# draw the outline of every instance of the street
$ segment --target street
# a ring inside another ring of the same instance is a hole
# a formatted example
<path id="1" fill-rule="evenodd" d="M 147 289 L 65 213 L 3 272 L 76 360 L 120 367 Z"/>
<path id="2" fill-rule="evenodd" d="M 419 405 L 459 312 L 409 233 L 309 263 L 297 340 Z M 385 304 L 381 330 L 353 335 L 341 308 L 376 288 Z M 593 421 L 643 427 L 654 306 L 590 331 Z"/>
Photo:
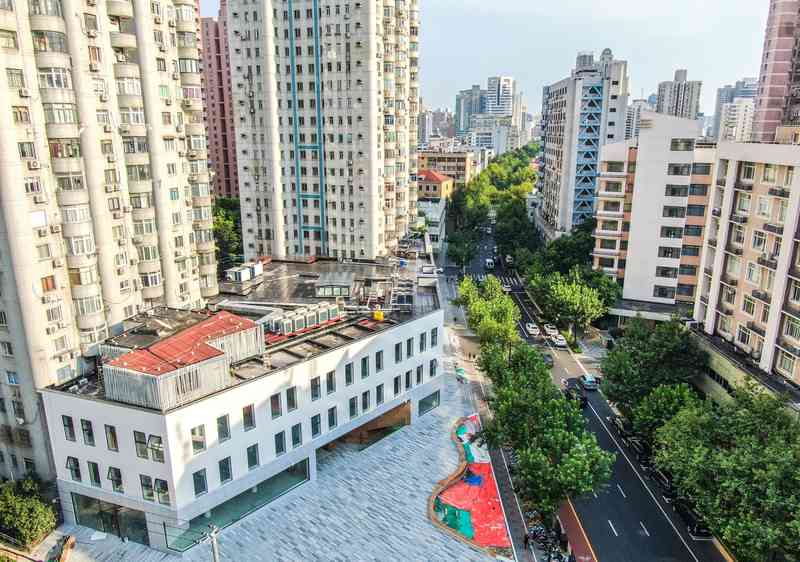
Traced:
<path id="1" fill-rule="evenodd" d="M 583 411 L 588 429 L 594 433 L 601 447 L 617 454 L 610 480 L 601 491 L 587 497 L 572 499 L 575 509 L 597 559 L 603 562 L 640 562 L 644 561 L 675 562 L 724 562 L 725 558 L 711 540 L 694 541 L 686 531 L 685 525 L 664 500 L 656 483 L 646 477 L 633 456 L 605 421 L 614 413 L 601 392 L 587 392 L 590 406 Z M 511 296 L 522 313 L 518 328 L 522 339 L 552 355 L 554 360 L 552 375 L 555 384 L 560 385 L 563 379 L 575 379 L 587 370 L 570 350 L 555 349 L 546 342 L 532 340 L 524 330 L 525 323 L 531 322 L 541 326 L 544 322 L 524 288 L 524 284 L 515 272 L 506 270 L 500 264 L 492 273 L 511 288 Z M 480 250 L 466 274 L 478 279 L 487 274 L 483 266 L 485 258 L 492 257 L 493 239 L 488 235 L 481 241 Z M 589 364 L 589 370 L 597 372 L 597 365 Z"/>

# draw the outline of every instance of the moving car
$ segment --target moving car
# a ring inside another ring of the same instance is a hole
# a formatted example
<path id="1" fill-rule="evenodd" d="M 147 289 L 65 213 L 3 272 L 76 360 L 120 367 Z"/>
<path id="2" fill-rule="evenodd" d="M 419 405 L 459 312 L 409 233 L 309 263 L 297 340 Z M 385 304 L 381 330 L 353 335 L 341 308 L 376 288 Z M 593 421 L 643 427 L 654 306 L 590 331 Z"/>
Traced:
<path id="1" fill-rule="evenodd" d="M 585 394 L 581 388 L 575 385 L 571 385 L 563 391 L 565 396 L 568 400 L 572 400 L 576 401 L 581 409 L 585 409 L 588 404 L 588 400 Z"/>
<path id="2" fill-rule="evenodd" d="M 608 421 L 611 426 L 621 438 L 626 439 L 635 435 L 631 422 L 628 419 L 618 415 L 614 415 L 607 418 Z"/>
<path id="3" fill-rule="evenodd" d="M 552 342 L 555 347 L 562 348 L 566 348 L 567 346 L 567 342 L 563 335 L 559 334 L 555 334 L 557 335 L 552 336 Z"/>
<path id="4" fill-rule="evenodd" d="M 488 270 L 493 270 L 495 266 L 494 262 L 491 258 L 487 258 L 485 261 L 485 269 Z"/>
<path id="5" fill-rule="evenodd" d="M 557 329 L 554 325 L 550 324 L 545 324 L 543 327 L 544 330 L 546 335 L 551 337 L 559 333 Z"/>
<path id="6" fill-rule="evenodd" d="M 543 355 L 542 353 L 544 363 L 549 367 L 552 368 L 554 364 L 553 356 L 552 355 L 548 353 L 544 353 Z"/>
<path id="7" fill-rule="evenodd" d="M 708 527 L 691 505 L 684 501 L 679 500 L 672 503 L 673 508 L 685 523 L 689 535 L 696 540 L 708 539 L 712 536 Z"/>
<path id="8" fill-rule="evenodd" d="M 541 333 L 539 329 L 535 324 L 531 323 L 527 323 L 525 326 L 526 332 L 532 337 L 540 337 Z"/>
<path id="9" fill-rule="evenodd" d="M 580 376 L 579 381 L 580 386 L 585 390 L 595 391 L 599 389 L 599 384 L 597 379 L 593 374 L 587 373 Z"/>

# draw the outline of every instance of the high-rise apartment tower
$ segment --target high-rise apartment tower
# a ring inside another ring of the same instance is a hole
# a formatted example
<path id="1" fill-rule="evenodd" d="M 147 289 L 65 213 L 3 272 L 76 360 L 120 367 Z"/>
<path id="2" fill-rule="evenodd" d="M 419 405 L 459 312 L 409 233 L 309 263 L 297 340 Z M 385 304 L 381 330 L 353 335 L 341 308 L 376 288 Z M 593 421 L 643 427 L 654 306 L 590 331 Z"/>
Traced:
<path id="1" fill-rule="evenodd" d="M 687 70 L 680 69 L 675 71 L 674 80 L 659 83 L 656 107 L 656 112 L 689 119 L 697 119 L 699 112 L 699 105 L 702 83 L 701 81 L 687 81 Z"/>

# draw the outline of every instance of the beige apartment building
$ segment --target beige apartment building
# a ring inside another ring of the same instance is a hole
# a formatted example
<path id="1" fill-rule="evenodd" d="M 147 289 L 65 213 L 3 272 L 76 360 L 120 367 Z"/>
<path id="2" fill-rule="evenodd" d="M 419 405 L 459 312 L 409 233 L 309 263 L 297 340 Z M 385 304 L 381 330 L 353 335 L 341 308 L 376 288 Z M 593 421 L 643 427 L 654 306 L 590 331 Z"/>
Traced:
<path id="1" fill-rule="evenodd" d="M 616 278 L 623 289 L 623 299 L 609 312 L 619 317 L 631 317 L 639 315 L 652 320 L 668 320 L 673 313 L 689 317 L 696 296 L 701 247 L 707 212 L 707 202 L 714 157 L 714 145 L 703 144 L 695 140 L 700 131 L 697 121 L 644 111 L 641 116 L 639 136 L 627 141 L 604 145 L 601 150 L 595 217 L 598 223 L 595 232 L 596 244 L 593 254 L 594 267 Z"/>
<path id="2" fill-rule="evenodd" d="M 475 164 L 472 152 L 439 152 L 423 151 L 418 154 L 419 160 L 419 171 L 431 170 L 447 176 L 453 179 L 456 186 L 464 186 L 475 176 Z"/>
<path id="3" fill-rule="evenodd" d="M 48 479 L 54 474 L 48 451 L 47 432 L 37 390 L 48 385 L 80 379 L 97 352 L 98 343 L 123 330 L 124 318 L 158 305 L 185 309 L 202 306 L 207 298 L 217 294 L 216 264 L 203 109 L 198 15 L 195 0 L 82 2 L 71 0 L 19 0 L 0 4 L 0 185 L 0 476 L 15 478 L 31 470 Z"/>
<path id="4" fill-rule="evenodd" d="M 707 221 L 707 233 L 702 258 L 703 271 L 700 295 L 695 305 L 695 318 L 709 341 L 716 342 L 719 348 L 735 353 L 742 365 L 748 367 L 768 384 L 780 381 L 800 385 L 800 234 L 797 229 L 800 212 L 800 181 L 796 172 L 800 163 L 800 148 L 790 144 L 722 143 L 717 152 L 718 163 L 709 204 L 713 207 Z M 778 134 L 789 140 L 793 137 L 790 129 L 786 135 Z"/>

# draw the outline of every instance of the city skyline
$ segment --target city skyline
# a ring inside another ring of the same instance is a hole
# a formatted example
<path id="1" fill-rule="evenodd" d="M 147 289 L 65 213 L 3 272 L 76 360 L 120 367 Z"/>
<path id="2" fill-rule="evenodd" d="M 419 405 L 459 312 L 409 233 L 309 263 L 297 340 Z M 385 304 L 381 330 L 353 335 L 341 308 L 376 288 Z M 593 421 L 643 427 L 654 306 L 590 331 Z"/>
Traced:
<path id="1" fill-rule="evenodd" d="M 599 51 L 607 47 L 629 63 L 632 99 L 646 97 L 657 90 L 658 83 L 671 75 L 675 68 L 687 68 L 691 76 L 704 84 L 700 108 L 707 116 L 714 113 L 716 89 L 743 76 L 757 76 L 768 7 L 764 2 L 714 0 L 701 4 L 683 0 L 661 5 L 641 5 L 630 0 L 615 0 L 611 5 L 589 5 L 583 0 L 567 0 L 554 7 L 520 0 L 506 0 L 499 4 L 486 4 L 476 0 L 436 0 L 425 5 L 420 49 L 426 53 L 421 79 L 421 96 L 429 108 L 453 107 L 456 93 L 472 84 L 483 83 L 489 75 L 509 75 L 517 79 L 531 113 L 539 113 L 542 87 L 561 78 L 564 70 L 570 68 L 578 51 Z M 218 0 L 201 0 L 201 15 L 217 16 Z M 458 41 L 462 37 L 484 37 L 482 41 Z M 547 26 L 538 26 L 536 20 L 547 17 Z M 493 45 L 491 57 L 486 55 L 486 44 Z M 656 29 L 647 22 L 656 20 L 660 23 Z M 716 38 L 713 42 L 705 40 L 710 34 Z M 724 20 L 718 17 L 722 11 L 726 14 Z M 642 45 L 655 45 L 652 51 Z"/>

